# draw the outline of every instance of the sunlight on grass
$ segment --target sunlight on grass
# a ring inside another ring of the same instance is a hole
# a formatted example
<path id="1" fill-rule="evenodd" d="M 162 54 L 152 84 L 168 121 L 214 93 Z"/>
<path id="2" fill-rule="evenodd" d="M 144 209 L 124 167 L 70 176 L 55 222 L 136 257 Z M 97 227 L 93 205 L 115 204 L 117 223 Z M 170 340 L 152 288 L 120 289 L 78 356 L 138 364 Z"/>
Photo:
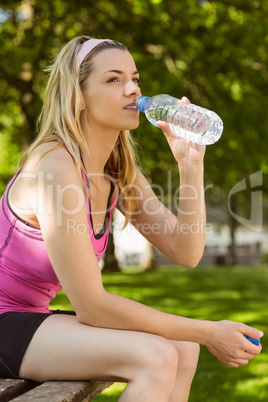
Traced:
<path id="1" fill-rule="evenodd" d="M 267 400 L 268 378 L 268 377 L 262 377 L 264 378 L 258 379 L 258 378 L 246 380 L 246 381 L 242 380 L 237 383 L 234 389 L 234 395 L 246 397 L 252 397 L 259 398 L 255 400 L 259 400 L 261 398 L 267 398 L 262 400 Z"/>
<path id="2" fill-rule="evenodd" d="M 249 323 L 258 321 L 263 318 L 263 314 L 260 312 L 251 311 L 247 311 L 243 312 L 239 311 L 238 312 L 234 312 L 229 314 L 228 318 L 231 320 L 236 321 L 240 321 Z"/>
<path id="3" fill-rule="evenodd" d="M 117 392 L 119 392 L 121 393 L 125 388 L 127 384 L 123 383 L 114 383 L 111 387 L 107 388 L 103 393 L 105 395 L 113 395 Z"/>
<path id="4" fill-rule="evenodd" d="M 134 268 L 124 273 L 119 273 L 103 275 L 104 286 L 107 291 L 138 301 L 144 304 L 166 312 L 197 319 L 216 321 L 226 319 L 237 321 L 264 330 L 264 336 L 261 341 L 263 348 L 263 352 L 246 366 L 233 369 L 221 363 L 202 346 L 197 372 L 193 382 L 189 402 L 201 402 L 205 401 L 214 402 L 268 402 L 268 356 L 266 352 L 268 345 L 268 324 L 268 291 L 268 270 L 264 270 L 255 268 L 229 267 L 202 268 L 194 270 L 171 266 L 152 271 L 140 272 Z M 116 383 L 95 399 L 96 402 L 117 402 L 125 386 L 121 383 Z M 51 302 L 51 309 L 73 310 L 63 291 Z"/>
<path id="5" fill-rule="evenodd" d="M 216 290 L 218 291 L 207 293 L 191 293 L 190 295 L 193 300 L 198 300 L 223 299 L 239 299 L 241 298 L 241 294 L 239 291 L 223 290 Z"/>
<path id="6" fill-rule="evenodd" d="M 105 390 L 104 390 L 102 394 L 95 398 L 94 401 L 99 402 L 117 402 L 120 396 L 127 384 L 123 383 L 114 383 L 114 384 Z"/>

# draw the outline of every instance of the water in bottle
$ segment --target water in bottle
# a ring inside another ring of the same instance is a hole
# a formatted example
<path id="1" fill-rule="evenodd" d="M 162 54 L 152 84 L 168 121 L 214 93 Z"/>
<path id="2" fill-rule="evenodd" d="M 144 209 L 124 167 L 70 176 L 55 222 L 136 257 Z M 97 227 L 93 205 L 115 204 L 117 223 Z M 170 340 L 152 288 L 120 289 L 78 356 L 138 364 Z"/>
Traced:
<path id="1" fill-rule="evenodd" d="M 177 104 L 178 100 L 179 99 L 163 94 L 150 97 L 142 96 L 137 99 L 136 103 L 137 107 L 140 111 L 144 112 L 147 118 L 153 125 L 157 126 L 156 123 L 159 120 L 167 122 L 175 134 L 183 137 L 196 143 L 206 145 L 213 144 L 220 139 L 223 129 L 223 123 L 219 116 L 214 112 L 196 105 L 190 103 L 184 104 Z"/>

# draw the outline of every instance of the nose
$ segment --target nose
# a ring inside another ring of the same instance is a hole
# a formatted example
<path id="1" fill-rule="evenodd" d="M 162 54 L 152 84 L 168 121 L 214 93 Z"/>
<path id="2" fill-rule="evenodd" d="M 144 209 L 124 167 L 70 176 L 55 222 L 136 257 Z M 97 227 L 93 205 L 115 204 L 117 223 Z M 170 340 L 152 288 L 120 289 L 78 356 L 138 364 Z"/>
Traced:
<path id="1" fill-rule="evenodd" d="M 141 95 L 141 91 L 138 85 L 132 80 L 128 81 L 125 87 L 125 95 L 127 96 L 136 95 L 134 96 L 139 96 Z"/>

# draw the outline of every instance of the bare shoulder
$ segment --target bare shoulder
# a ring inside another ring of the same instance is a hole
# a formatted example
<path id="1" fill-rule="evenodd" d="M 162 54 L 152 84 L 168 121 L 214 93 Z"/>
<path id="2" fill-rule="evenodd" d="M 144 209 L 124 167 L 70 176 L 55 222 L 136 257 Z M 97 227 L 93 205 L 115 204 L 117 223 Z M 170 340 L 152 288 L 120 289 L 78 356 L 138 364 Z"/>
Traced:
<path id="1" fill-rule="evenodd" d="M 34 173 L 41 172 L 45 175 L 49 175 L 51 181 L 52 175 L 55 180 L 68 181 L 68 178 L 72 180 L 76 177 L 78 177 L 78 173 L 74 163 L 73 159 L 66 149 L 62 144 L 58 144 L 53 141 L 53 142 L 42 144 L 35 149 L 26 163 L 23 169 L 25 171 L 33 171 Z"/>

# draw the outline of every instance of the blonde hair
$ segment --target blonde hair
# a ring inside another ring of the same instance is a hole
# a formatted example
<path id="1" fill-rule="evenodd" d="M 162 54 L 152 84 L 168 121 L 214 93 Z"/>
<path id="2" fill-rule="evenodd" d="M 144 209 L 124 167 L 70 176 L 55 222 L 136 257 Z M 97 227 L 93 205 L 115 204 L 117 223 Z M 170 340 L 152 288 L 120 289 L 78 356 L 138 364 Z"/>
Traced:
<path id="1" fill-rule="evenodd" d="M 64 46 L 53 63 L 53 65 L 46 69 L 50 74 L 45 94 L 43 107 L 38 122 L 39 132 L 37 137 L 24 153 L 21 159 L 21 163 L 25 162 L 31 154 L 39 145 L 50 142 L 56 139 L 60 139 L 64 144 L 73 159 L 74 163 L 80 174 L 81 170 L 84 169 L 81 159 L 83 152 L 89 152 L 82 130 L 81 123 L 81 117 L 83 101 L 83 97 L 82 92 L 85 86 L 86 81 L 93 68 L 94 55 L 103 50 L 113 48 L 127 51 L 127 48 L 119 42 L 111 41 L 106 41 L 99 44 L 87 55 L 78 69 L 77 54 L 81 45 L 91 37 L 83 36 L 73 39 Z M 137 209 L 136 164 L 137 162 L 134 150 L 134 144 L 129 131 L 121 131 L 117 141 L 105 166 L 105 173 L 112 177 L 118 184 L 120 191 L 120 202 L 126 218 L 125 225 L 129 222 L 133 213 Z M 59 142 L 52 149 L 62 146 Z M 43 157 L 47 151 L 40 156 Z"/>

